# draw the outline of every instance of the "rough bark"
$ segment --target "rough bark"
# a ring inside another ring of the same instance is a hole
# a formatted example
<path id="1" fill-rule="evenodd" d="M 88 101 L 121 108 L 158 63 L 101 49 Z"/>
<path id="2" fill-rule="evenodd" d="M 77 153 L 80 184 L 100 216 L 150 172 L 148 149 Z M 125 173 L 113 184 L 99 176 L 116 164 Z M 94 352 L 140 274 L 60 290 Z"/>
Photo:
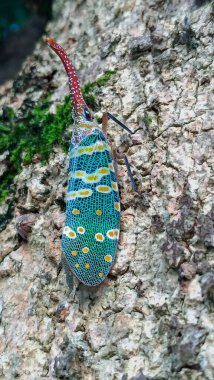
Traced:
<path id="1" fill-rule="evenodd" d="M 117 70 L 111 80 L 96 91 L 95 96 L 102 111 L 108 110 L 124 120 L 136 133 L 130 136 L 111 123 L 108 131 L 109 139 L 118 149 L 118 170 L 122 207 L 122 230 L 116 262 L 107 281 L 100 288 L 90 289 L 75 282 L 73 292 L 68 294 L 64 273 L 57 274 L 57 267 L 60 261 L 60 239 L 64 218 L 64 200 L 66 189 L 66 155 L 56 144 L 46 166 L 36 160 L 24 166 L 15 179 L 16 189 L 13 198 L 12 218 L 0 235 L 1 248 L 0 281 L 0 379 L 42 380 L 47 379 L 98 380 L 141 380 L 145 379 L 210 380 L 214 379 L 214 325 L 213 321 L 214 291 L 214 266 L 213 145 L 213 27 L 214 3 L 209 1 L 119 0 L 114 1 L 94 0 L 81 1 L 55 0 L 54 5 L 54 17 L 47 27 L 47 33 L 54 37 L 69 51 L 83 84 L 94 80 L 107 69 Z M 52 93 L 53 108 L 67 93 L 66 75 L 60 62 L 40 40 L 33 54 L 25 62 L 15 86 L 10 83 L 1 88 L 1 105 L 6 104 L 18 109 L 27 100 L 38 101 L 48 90 Z M 16 216 L 30 213 L 35 215 L 36 222 L 26 229 L 28 241 L 19 238 L 15 226 Z M 133 194 L 122 157 L 124 152 L 128 155 L 139 190 L 139 195 Z M 1 208 L 1 212 L 7 214 L 9 206 L 7 202 Z M 1 171 L 7 165 L 2 161 Z"/>

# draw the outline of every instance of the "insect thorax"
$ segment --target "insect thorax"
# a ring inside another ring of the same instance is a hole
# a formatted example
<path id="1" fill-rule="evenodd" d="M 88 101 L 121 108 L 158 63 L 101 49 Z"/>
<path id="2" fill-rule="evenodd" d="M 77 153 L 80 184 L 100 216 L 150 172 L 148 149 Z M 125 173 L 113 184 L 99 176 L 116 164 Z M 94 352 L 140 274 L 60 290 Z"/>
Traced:
<path id="1" fill-rule="evenodd" d="M 72 148 L 78 146 L 84 138 L 88 136 L 93 133 L 93 134 L 97 134 L 100 132 L 100 128 L 98 126 L 95 122 L 87 121 L 84 119 L 80 119 L 73 124 L 73 128 L 72 132 L 71 143 Z"/>

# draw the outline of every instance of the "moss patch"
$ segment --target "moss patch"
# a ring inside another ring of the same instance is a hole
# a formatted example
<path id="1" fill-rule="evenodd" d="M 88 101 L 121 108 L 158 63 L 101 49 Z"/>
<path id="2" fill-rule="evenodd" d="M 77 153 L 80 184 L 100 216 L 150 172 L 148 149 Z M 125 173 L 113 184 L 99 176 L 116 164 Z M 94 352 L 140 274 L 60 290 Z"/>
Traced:
<path id="1" fill-rule="evenodd" d="M 72 123 L 72 119 L 70 101 L 70 97 L 66 96 L 62 104 L 57 105 L 55 115 L 49 111 L 51 103 L 48 98 L 39 102 L 36 106 L 30 102 L 24 110 L 20 110 L 17 116 L 11 107 L 5 107 L 0 118 L 0 154 L 7 150 L 10 152 L 7 164 L 8 169 L 0 179 L 0 205 L 12 189 L 13 180 L 15 175 L 19 173 L 21 169 L 22 163 L 26 164 L 30 163 L 34 154 L 39 154 L 43 162 L 47 161 L 50 154 L 55 143 L 59 144 L 67 152 L 68 146 L 65 137 L 65 130 Z M 115 72 L 113 71 L 106 71 L 103 75 L 95 81 L 86 84 L 82 90 L 85 101 L 95 111 L 97 107 L 93 93 L 97 87 L 101 87 L 107 83 Z"/>
<path id="2" fill-rule="evenodd" d="M 84 86 L 83 91 L 83 97 L 84 95 L 86 96 L 94 90 L 94 87 L 98 86 L 100 87 L 105 85 L 112 77 L 116 72 L 115 70 L 108 70 L 100 77 L 95 81 L 93 82 L 89 82 Z"/>
<path id="3" fill-rule="evenodd" d="M 9 151 L 10 155 L 7 163 L 8 169 L 1 178 L 0 185 L 0 202 L 1 204 L 10 191 L 14 176 L 21 170 L 21 163 L 30 163 L 34 154 L 39 154 L 42 160 L 46 161 L 52 149 L 54 143 L 58 142 L 65 150 L 66 146 L 63 140 L 63 133 L 65 129 L 72 121 L 70 103 L 69 97 L 66 97 L 63 104 L 57 105 L 56 115 L 49 112 L 50 102 L 45 101 L 37 105 L 33 108 L 28 108 L 26 112 L 24 112 L 22 117 L 16 116 L 13 110 L 8 107 L 4 108 L 2 115 L 0 118 L 0 154 L 7 150 Z"/>
<path id="4" fill-rule="evenodd" d="M 89 82 L 82 88 L 83 97 L 87 105 L 94 110 L 98 111 L 98 104 L 97 104 L 94 96 L 94 92 L 96 88 L 97 87 L 101 87 L 105 85 L 112 77 L 116 72 L 115 70 L 108 70 L 94 82 Z"/>

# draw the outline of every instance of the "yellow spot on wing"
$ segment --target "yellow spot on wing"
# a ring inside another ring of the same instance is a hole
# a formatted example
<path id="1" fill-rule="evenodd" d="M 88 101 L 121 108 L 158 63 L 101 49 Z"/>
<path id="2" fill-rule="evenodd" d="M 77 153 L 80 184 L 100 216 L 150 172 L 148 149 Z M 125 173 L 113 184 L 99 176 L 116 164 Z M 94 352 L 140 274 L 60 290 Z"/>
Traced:
<path id="1" fill-rule="evenodd" d="M 81 189 L 83 190 L 79 190 L 78 193 L 78 197 L 82 198 L 91 196 L 92 194 L 92 190 L 90 189 Z"/>
<path id="2" fill-rule="evenodd" d="M 76 268 L 79 268 L 79 264 L 77 262 L 75 265 Z"/>
<path id="3" fill-rule="evenodd" d="M 88 263 L 86 263 L 85 266 L 86 269 L 90 268 L 90 264 Z"/>
<path id="4" fill-rule="evenodd" d="M 76 235 L 75 231 L 72 230 L 69 226 L 65 226 L 63 231 L 63 235 L 64 234 L 68 237 L 74 239 L 76 238 Z"/>
<path id="5" fill-rule="evenodd" d="M 114 171 L 114 167 L 112 163 L 109 163 L 109 167 L 111 171 Z"/>
<path id="6" fill-rule="evenodd" d="M 98 273 L 98 275 L 99 277 L 103 277 L 103 273 L 99 272 L 101 273 Z"/>
<path id="7" fill-rule="evenodd" d="M 81 170 L 75 172 L 75 178 L 82 178 L 85 174 L 85 172 L 83 171 L 79 171 Z"/>
<path id="8" fill-rule="evenodd" d="M 85 228 L 81 226 L 80 225 L 77 229 L 78 233 L 83 234 L 85 233 Z"/>
<path id="9" fill-rule="evenodd" d="M 70 232 L 68 234 L 69 237 L 73 239 L 77 238 L 76 237 L 76 233 L 72 230 L 70 230 Z"/>
<path id="10" fill-rule="evenodd" d="M 75 199 L 78 195 L 78 193 L 73 191 L 72 191 L 70 192 L 69 192 L 67 196 L 67 200 L 71 200 Z"/>
<path id="11" fill-rule="evenodd" d="M 117 239 L 119 236 L 119 230 L 117 229 L 113 229 L 108 231 L 107 232 L 107 237 L 109 237 L 111 239 Z"/>
<path id="12" fill-rule="evenodd" d="M 80 210 L 76 209 L 73 209 L 72 212 L 73 215 L 79 215 L 80 214 Z"/>
<path id="13" fill-rule="evenodd" d="M 105 261 L 108 262 L 112 262 L 112 256 L 110 255 L 106 255 L 104 258 Z"/>
<path id="14" fill-rule="evenodd" d="M 108 186 L 104 185 L 100 185 L 96 187 L 96 189 L 98 192 L 105 193 L 110 193 L 111 192 L 111 188 Z"/>
<path id="15" fill-rule="evenodd" d="M 98 241 L 104 241 L 105 238 L 104 237 L 102 233 L 96 233 L 95 235 L 95 239 Z"/>
<path id="16" fill-rule="evenodd" d="M 102 216 L 102 210 L 96 210 L 96 215 L 100 216 L 101 214 Z"/>
<path id="17" fill-rule="evenodd" d="M 82 250 L 83 253 L 88 253 L 89 252 L 89 248 L 88 247 L 84 247 Z"/>
<path id="18" fill-rule="evenodd" d="M 115 235 L 113 230 L 108 232 L 108 236 L 112 237 L 116 236 Z"/>
<path id="19" fill-rule="evenodd" d="M 94 182 L 98 182 L 100 179 L 100 177 L 98 175 L 94 174 L 88 174 L 90 175 L 86 175 L 84 179 L 85 182 L 94 183 Z"/>
<path id="20" fill-rule="evenodd" d="M 90 146 L 81 146 L 77 149 L 73 149 L 70 153 L 70 157 L 77 157 L 83 155 L 81 154 L 85 154 L 90 155 L 94 153 L 92 152 L 102 152 L 105 150 L 109 151 L 109 148 L 107 144 L 105 143 L 100 142 L 98 143 L 93 144 Z M 89 127 L 84 123 L 82 124 L 77 124 L 79 125 L 86 128 Z"/>
<path id="21" fill-rule="evenodd" d="M 117 211 L 120 211 L 120 203 L 119 202 L 115 202 L 114 207 Z"/>
<path id="22" fill-rule="evenodd" d="M 118 191 L 118 187 L 117 183 L 112 181 L 112 187 L 114 191 Z"/>
<path id="23" fill-rule="evenodd" d="M 104 175 L 109 174 L 109 169 L 105 167 L 101 167 L 103 168 L 99 168 L 97 171 L 98 174 L 100 174 Z"/>
<path id="24" fill-rule="evenodd" d="M 73 251 L 70 253 L 74 256 L 76 256 L 77 255 L 77 251 Z"/>
<path id="25" fill-rule="evenodd" d="M 85 149 L 84 146 L 83 148 L 79 148 L 78 153 L 80 154 L 84 153 Z"/>

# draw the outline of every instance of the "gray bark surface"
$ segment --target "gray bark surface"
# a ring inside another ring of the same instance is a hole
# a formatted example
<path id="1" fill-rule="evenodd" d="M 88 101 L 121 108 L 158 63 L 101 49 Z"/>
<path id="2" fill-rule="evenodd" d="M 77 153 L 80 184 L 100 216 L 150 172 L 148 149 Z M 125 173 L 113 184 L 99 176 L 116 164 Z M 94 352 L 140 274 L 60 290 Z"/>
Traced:
<path id="1" fill-rule="evenodd" d="M 122 204 L 121 233 L 117 258 L 109 277 L 100 288 L 90 289 L 75 282 L 73 291 L 69 295 L 63 270 L 58 276 L 57 267 L 60 262 L 60 237 L 65 216 L 60 204 L 65 199 L 67 171 L 66 154 L 56 145 L 46 165 L 37 162 L 23 166 L 22 172 L 15 177 L 16 189 L 13 216 L 0 236 L 0 379 L 44 380 L 49 379 L 96 380 L 214 380 L 214 274 L 213 137 L 214 82 L 213 77 L 213 29 L 214 3 L 209 1 L 119 0 L 114 1 L 94 0 L 81 1 L 55 0 L 53 7 L 53 19 L 47 26 L 47 34 L 55 38 L 68 52 L 77 70 L 82 84 L 95 80 L 108 69 L 117 71 L 110 81 L 96 91 L 95 96 L 102 112 L 107 110 L 125 121 L 129 128 L 137 131 L 131 136 L 110 122 L 108 133 L 109 141 L 118 149 L 118 175 Z M 59 60 L 43 42 L 39 41 L 32 56 L 25 61 L 20 75 L 21 87 L 19 91 L 8 81 L 0 90 L 0 105 L 9 104 L 17 110 L 26 99 L 38 101 L 46 90 L 52 93 L 52 108 L 68 94 L 66 74 Z M 26 230 L 27 241 L 17 237 L 16 218 L 21 214 L 30 214 L 30 225 Z M 138 187 L 139 195 L 133 194 L 122 154 L 127 153 Z M 1 212 L 7 212 L 7 205 L 2 205 Z"/>

